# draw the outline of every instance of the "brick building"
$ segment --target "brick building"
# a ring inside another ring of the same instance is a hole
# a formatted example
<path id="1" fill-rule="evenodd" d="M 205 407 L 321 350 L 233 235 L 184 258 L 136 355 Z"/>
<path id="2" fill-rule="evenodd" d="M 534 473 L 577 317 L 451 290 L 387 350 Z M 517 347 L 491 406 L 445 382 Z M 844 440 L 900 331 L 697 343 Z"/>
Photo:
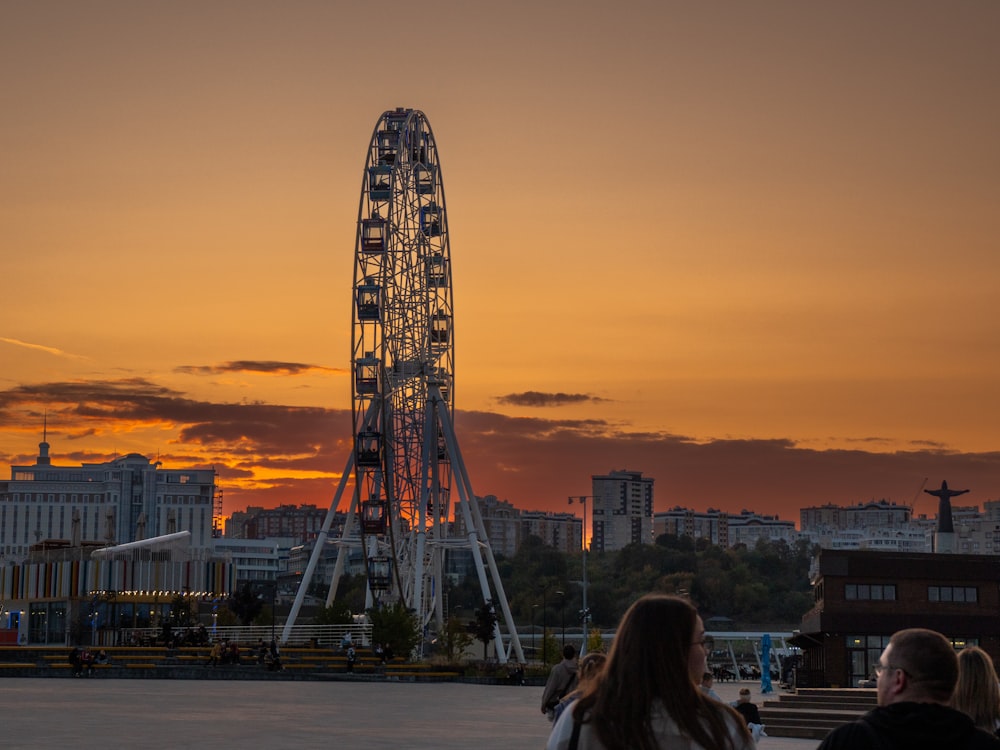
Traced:
<path id="1" fill-rule="evenodd" d="M 822 550 L 812 573 L 815 605 L 803 618 L 800 629 L 790 642 L 803 650 L 796 678 L 797 687 L 855 687 L 861 679 L 870 678 L 879 657 L 893 632 L 910 627 L 925 627 L 944 633 L 959 650 L 966 645 L 979 645 L 996 660 L 1000 659 L 1000 580 L 996 555 L 976 555 Z"/>

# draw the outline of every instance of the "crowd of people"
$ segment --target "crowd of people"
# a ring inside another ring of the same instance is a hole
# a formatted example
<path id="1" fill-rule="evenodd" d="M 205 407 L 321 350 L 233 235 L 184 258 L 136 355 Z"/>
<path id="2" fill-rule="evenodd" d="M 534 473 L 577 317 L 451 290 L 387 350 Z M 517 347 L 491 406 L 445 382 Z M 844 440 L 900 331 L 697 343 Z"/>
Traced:
<path id="1" fill-rule="evenodd" d="M 93 676 L 95 671 L 93 667 L 97 664 L 108 664 L 109 660 L 106 652 L 103 648 L 95 654 L 87 649 L 76 646 L 70 652 L 68 659 L 71 666 L 71 674 L 75 677 Z"/>
<path id="2" fill-rule="evenodd" d="M 565 646 L 562 661 L 552 668 L 542 694 L 541 709 L 554 723 L 545 750 L 751 750 L 768 734 L 748 688 L 741 688 L 733 705 L 723 702 L 713 690 L 714 674 L 706 668 L 709 643 L 701 617 L 687 599 L 651 593 L 638 599 L 623 616 L 608 654 L 589 653 L 577 661 L 574 646 Z M 893 634 L 876 667 L 877 706 L 857 720 L 836 728 L 820 744 L 818 750 L 977 750 L 1000 749 L 1000 681 L 989 653 L 973 645 L 957 653 L 949 640 L 937 631 L 912 627 Z"/>
<path id="3" fill-rule="evenodd" d="M 245 657 L 237 642 L 226 639 L 220 639 L 213 642 L 205 666 L 232 665 L 238 665 L 255 662 L 260 666 L 264 666 L 273 671 L 278 671 L 282 669 L 280 651 L 277 642 L 273 638 L 268 645 L 260 638 L 255 647 L 248 648 Z"/>

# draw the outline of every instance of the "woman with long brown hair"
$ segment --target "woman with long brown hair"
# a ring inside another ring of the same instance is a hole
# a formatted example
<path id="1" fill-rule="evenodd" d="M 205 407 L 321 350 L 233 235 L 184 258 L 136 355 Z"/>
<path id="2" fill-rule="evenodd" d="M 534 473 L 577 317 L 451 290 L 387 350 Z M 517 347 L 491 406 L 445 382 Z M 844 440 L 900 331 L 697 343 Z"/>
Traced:
<path id="1" fill-rule="evenodd" d="M 623 616 L 604 668 L 594 680 L 584 687 L 582 696 L 556 722 L 546 750 L 745 750 L 753 750 L 754 744 L 744 722 L 732 708 L 703 694 L 696 686 L 706 668 L 708 648 L 702 620 L 689 602 L 674 596 L 651 594 L 638 599 Z"/>
<path id="2" fill-rule="evenodd" d="M 952 707 L 970 716 L 977 727 L 995 735 L 1000 734 L 1000 686 L 994 664 L 989 654 L 978 646 L 968 646 L 958 653 L 958 679 L 951 700 Z"/>

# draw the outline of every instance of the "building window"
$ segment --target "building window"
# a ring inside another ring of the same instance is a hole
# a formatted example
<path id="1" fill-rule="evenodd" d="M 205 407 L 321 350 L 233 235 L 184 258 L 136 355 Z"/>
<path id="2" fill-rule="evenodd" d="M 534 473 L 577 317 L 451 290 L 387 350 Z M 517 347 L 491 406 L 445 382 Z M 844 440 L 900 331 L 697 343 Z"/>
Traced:
<path id="1" fill-rule="evenodd" d="M 969 638 L 955 637 L 949 639 L 956 651 L 960 651 L 967 646 L 979 646 L 979 639 L 975 637 Z"/>
<path id="2" fill-rule="evenodd" d="M 896 601 L 896 584 L 853 584 L 849 583 L 845 585 L 845 600 L 852 600 L 883 601 Z"/>
<path id="3" fill-rule="evenodd" d="M 975 587 L 961 586 L 928 586 L 928 601 L 933 602 L 964 603 L 978 603 L 978 589 Z"/>

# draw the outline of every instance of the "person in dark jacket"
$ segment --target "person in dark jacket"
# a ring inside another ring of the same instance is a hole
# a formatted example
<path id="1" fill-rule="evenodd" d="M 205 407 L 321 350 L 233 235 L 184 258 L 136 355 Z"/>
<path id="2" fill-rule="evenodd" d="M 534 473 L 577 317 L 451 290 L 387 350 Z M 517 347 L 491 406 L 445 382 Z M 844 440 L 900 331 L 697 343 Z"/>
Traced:
<path id="1" fill-rule="evenodd" d="M 541 702 L 541 712 L 547 715 L 551 720 L 554 716 L 554 710 L 565 695 L 573 691 L 576 685 L 578 665 L 576 658 L 576 649 L 571 645 L 567 644 L 563 650 L 563 660 L 552 668 L 548 677 L 546 685 L 543 691 Z"/>
<path id="2" fill-rule="evenodd" d="M 735 709 L 744 718 L 748 725 L 752 723 L 762 724 L 758 708 L 751 700 L 751 694 L 749 688 L 740 688 L 738 701 L 732 704 Z"/>
<path id="3" fill-rule="evenodd" d="M 913 628 L 895 632 L 876 665 L 878 706 L 860 719 L 837 728 L 824 739 L 818 750 L 882 750 L 890 748 L 904 748 L 908 750 L 1000 750 L 1000 740 L 988 733 L 975 727 L 971 718 L 947 705 L 957 682 L 958 660 L 952 644 L 938 632 L 920 628 Z"/>

